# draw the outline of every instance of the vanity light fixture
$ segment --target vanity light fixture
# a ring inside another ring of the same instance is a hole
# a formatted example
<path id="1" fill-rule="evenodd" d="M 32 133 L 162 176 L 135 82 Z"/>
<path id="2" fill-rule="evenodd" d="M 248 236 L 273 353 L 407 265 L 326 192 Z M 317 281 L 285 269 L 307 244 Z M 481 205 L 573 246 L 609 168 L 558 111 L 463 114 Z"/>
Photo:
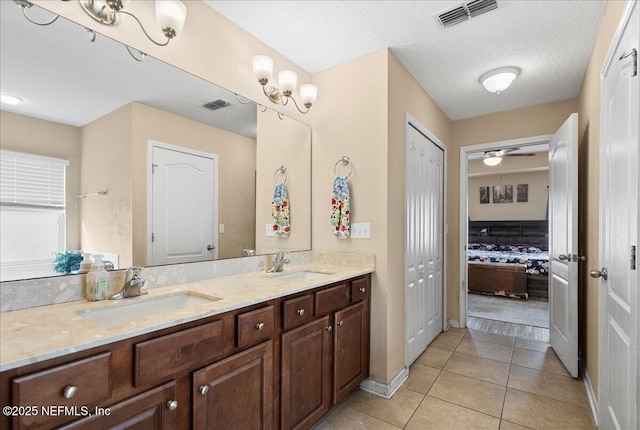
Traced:
<path id="1" fill-rule="evenodd" d="M 508 88 L 520 73 L 520 69 L 516 67 L 504 67 L 492 70 L 484 74 L 480 77 L 480 81 L 487 91 L 498 94 Z"/>
<path id="2" fill-rule="evenodd" d="M 21 104 L 23 101 L 23 99 L 19 97 L 13 95 L 5 94 L 1 94 L 0 97 L 0 102 L 3 104 L 11 105 L 13 106 Z"/>
<path id="3" fill-rule="evenodd" d="M 124 10 L 131 0 L 80 0 L 80 4 L 85 12 L 94 19 L 99 22 L 106 25 L 114 25 L 119 19 L 120 14 L 128 15 L 135 19 L 148 39 L 155 44 L 161 46 L 166 46 L 182 29 L 184 25 L 186 17 L 186 7 L 181 0 L 156 0 L 155 3 L 157 21 L 167 39 L 165 42 L 158 42 L 151 37 L 147 32 L 139 19 L 134 15 Z"/>
<path id="4" fill-rule="evenodd" d="M 255 77 L 262 86 L 264 94 L 273 103 L 287 105 L 291 98 L 300 113 L 306 114 L 316 100 L 317 96 L 317 87 L 312 84 L 304 84 L 300 86 L 300 99 L 306 110 L 305 112 L 300 108 L 296 100 L 292 95 L 297 85 L 297 75 L 294 71 L 285 70 L 278 73 L 278 82 L 279 88 L 268 84 L 273 74 L 273 59 L 265 55 L 259 55 L 252 58 L 252 66 Z"/>
<path id="5" fill-rule="evenodd" d="M 44 22 L 40 22 L 36 21 L 29 16 L 28 10 L 34 5 L 28 1 L 24 0 L 14 0 L 14 3 L 21 8 L 23 14 L 26 19 L 32 23 L 41 26 L 46 26 L 54 23 L 60 16 L 56 15 L 48 21 Z"/>

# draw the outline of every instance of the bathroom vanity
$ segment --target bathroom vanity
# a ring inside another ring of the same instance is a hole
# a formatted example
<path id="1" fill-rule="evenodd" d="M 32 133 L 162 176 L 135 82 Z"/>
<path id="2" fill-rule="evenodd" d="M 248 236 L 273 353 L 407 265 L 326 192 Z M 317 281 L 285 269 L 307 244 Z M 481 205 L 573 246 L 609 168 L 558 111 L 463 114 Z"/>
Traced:
<path id="1" fill-rule="evenodd" d="M 2 314 L 3 347 L 15 349 L 3 354 L 0 393 L 2 405 L 13 407 L 8 416 L 3 415 L 0 428 L 14 429 L 49 428 L 88 429 L 138 426 L 157 429 L 201 429 L 230 428 L 241 429 L 310 428 L 368 378 L 370 333 L 370 272 L 351 268 L 311 265 L 313 271 L 304 270 L 273 277 L 261 273 L 233 276 L 150 290 L 149 296 L 131 301 L 165 300 L 176 301 L 170 297 L 189 295 L 212 300 L 137 320 L 135 307 L 130 308 L 129 323 L 118 321 L 124 307 L 134 303 L 99 303 L 75 302 L 11 312 Z M 39 318 L 46 325 L 54 324 L 53 331 L 38 338 L 38 328 L 30 325 L 30 320 Z M 87 314 L 106 310 L 112 318 L 91 320 Z"/>

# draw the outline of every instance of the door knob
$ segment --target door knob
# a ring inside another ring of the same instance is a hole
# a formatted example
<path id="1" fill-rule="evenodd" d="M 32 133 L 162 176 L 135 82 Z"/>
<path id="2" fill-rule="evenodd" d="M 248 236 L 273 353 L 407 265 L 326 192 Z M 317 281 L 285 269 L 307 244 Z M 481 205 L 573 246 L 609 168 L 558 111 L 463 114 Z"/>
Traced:
<path id="1" fill-rule="evenodd" d="M 571 256 L 570 255 L 560 254 L 558 258 L 561 260 L 566 260 L 570 261 L 571 260 Z"/>
<path id="2" fill-rule="evenodd" d="M 207 251 L 208 250 L 210 251 L 215 249 L 216 248 L 212 245 L 208 245 L 207 247 Z"/>
<path id="3" fill-rule="evenodd" d="M 594 278 L 598 278 L 602 277 L 605 280 L 609 279 L 608 278 L 608 272 L 606 268 L 602 268 L 601 270 L 595 270 L 597 269 L 592 270 L 589 272 L 590 276 Z"/>

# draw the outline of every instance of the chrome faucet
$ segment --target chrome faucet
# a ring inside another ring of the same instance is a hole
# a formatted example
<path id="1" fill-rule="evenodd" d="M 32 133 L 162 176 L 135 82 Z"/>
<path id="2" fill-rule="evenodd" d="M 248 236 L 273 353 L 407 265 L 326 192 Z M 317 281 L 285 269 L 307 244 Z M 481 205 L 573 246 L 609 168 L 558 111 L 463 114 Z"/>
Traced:
<path id="1" fill-rule="evenodd" d="M 282 272 L 285 264 L 289 264 L 290 260 L 289 259 L 285 259 L 285 253 L 283 252 L 279 252 L 274 256 L 273 261 L 271 267 L 267 270 L 267 274 L 268 273 Z"/>
<path id="2" fill-rule="evenodd" d="M 125 277 L 124 287 L 118 292 L 110 297 L 111 300 L 116 300 L 124 298 L 132 297 L 136 297 L 142 295 L 147 294 L 147 291 L 143 289 L 145 283 L 145 279 L 140 277 L 142 267 L 128 267 Z"/>

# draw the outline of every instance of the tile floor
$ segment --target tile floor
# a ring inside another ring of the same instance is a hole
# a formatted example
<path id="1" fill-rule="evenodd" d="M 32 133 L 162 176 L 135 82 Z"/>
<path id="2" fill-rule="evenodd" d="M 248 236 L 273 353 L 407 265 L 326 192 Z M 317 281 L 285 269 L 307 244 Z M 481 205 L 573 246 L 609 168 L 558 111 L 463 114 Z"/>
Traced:
<path id="1" fill-rule="evenodd" d="M 495 430 L 546 429 L 569 430 L 595 429 L 583 381 L 571 378 L 546 342 L 519 338 L 473 330 L 453 328 L 438 336 L 410 368 L 409 378 L 389 401 L 363 391 L 356 392 L 318 425 L 317 429 L 410 429 Z"/>

